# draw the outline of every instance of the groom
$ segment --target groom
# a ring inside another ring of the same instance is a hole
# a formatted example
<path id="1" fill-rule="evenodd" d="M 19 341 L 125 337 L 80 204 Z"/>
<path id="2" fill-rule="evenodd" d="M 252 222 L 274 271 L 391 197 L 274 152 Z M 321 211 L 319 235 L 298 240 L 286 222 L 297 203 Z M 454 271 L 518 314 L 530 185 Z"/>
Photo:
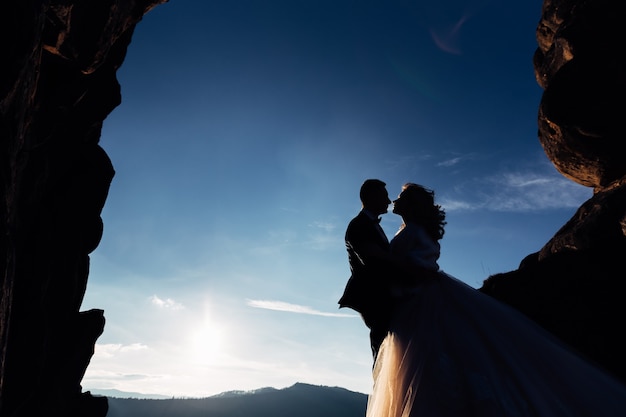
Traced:
<path id="1" fill-rule="evenodd" d="M 385 183 L 377 179 L 367 179 L 360 188 L 360 196 L 362 208 L 358 215 L 350 221 L 345 234 L 345 241 L 351 273 L 343 294 L 338 303 L 340 308 L 347 307 L 359 312 L 365 324 L 370 330 L 370 338 L 372 353 L 375 361 L 381 344 L 387 334 L 392 307 L 388 277 L 392 269 L 392 261 L 387 238 L 379 223 L 379 215 L 387 213 L 390 202 Z"/>

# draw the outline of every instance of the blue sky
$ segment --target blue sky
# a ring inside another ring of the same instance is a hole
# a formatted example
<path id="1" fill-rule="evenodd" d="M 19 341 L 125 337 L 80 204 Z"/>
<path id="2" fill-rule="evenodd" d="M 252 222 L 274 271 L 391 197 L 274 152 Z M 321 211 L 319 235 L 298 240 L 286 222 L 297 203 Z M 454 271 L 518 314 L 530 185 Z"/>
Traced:
<path id="1" fill-rule="evenodd" d="M 543 1 L 506 2 L 469 0 L 429 2 L 404 0 L 370 1 L 211 1 L 173 0 L 150 11 L 137 27 L 124 64 L 118 72 L 123 101 L 104 122 L 101 144 L 117 169 L 103 213 L 105 228 L 100 246 L 92 253 L 90 277 L 82 309 L 103 308 L 107 322 L 83 382 L 83 390 L 113 388 L 127 391 L 178 396 L 207 396 L 226 391 L 289 386 L 296 382 L 335 386 L 368 393 L 372 384 L 368 331 L 354 311 L 336 307 L 349 273 L 343 237 L 347 223 L 359 210 L 358 189 L 366 177 L 385 180 L 392 200 L 407 180 L 435 188 L 437 201 L 446 209 L 448 222 L 440 260 L 442 269 L 477 288 L 489 274 L 514 270 L 525 256 L 540 249 L 593 192 L 562 177 L 547 159 L 537 138 L 537 111 L 542 91 L 534 79 L 532 56 L 537 46 L 535 32 Z M 390 238 L 398 229 L 401 219 L 389 212 L 381 223 Z"/>

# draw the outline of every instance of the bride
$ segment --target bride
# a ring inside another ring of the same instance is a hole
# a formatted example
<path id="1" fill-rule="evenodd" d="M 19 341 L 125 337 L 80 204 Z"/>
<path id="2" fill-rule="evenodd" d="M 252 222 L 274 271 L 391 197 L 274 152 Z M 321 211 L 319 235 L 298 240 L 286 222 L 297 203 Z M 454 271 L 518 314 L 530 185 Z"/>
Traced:
<path id="1" fill-rule="evenodd" d="M 416 184 L 410 183 L 404 185 L 398 199 L 394 201 L 393 212 L 402 217 L 404 223 L 390 243 L 393 253 L 407 258 L 415 267 L 414 284 L 395 287 L 396 307 L 390 330 L 382 345 L 374 367 L 374 386 L 368 400 L 367 417 L 560 417 L 577 416 L 601 417 L 626 415 L 626 387 L 614 378 L 593 365 L 521 313 L 440 271 L 437 262 L 439 255 L 439 241 L 444 235 L 445 213 L 434 201 L 434 192 Z M 438 272 L 434 278 L 419 277 L 424 268 Z"/>

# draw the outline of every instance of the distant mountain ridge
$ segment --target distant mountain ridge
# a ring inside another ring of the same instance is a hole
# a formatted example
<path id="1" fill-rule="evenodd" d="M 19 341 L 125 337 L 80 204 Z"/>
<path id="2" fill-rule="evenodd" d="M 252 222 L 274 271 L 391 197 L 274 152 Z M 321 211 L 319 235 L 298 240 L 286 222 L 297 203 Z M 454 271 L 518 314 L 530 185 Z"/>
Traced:
<path id="1" fill-rule="evenodd" d="M 122 398 L 145 399 L 166 399 L 173 397 L 159 394 L 147 394 L 136 392 L 128 392 L 115 389 L 89 389 L 88 392 L 95 396 L 102 396 L 110 398 Z"/>
<path id="2" fill-rule="evenodd" d="M 225 397 L 229 397 L 259 393 L 265 391 L 275 391 L 279 389 L 271 387 L 265 387 L 252 390 L 235 390 L 227 391 L 217 394 L 205 397 L 192 397 L 157 394 L 149 394 L 137 392 L 122 391 L 115 389 L 91 389 L 85 390 L 96 396 L 102 396 L 110 398 L 127 399 L 172 399 L 176 398 L 181 399 L 195 399 L 204 398 Z"/>
<path id="3" fill-rule="evenodd" d="M 271 387 L 266 387 L 253 390 L 238 390 L 228 391 L 208 397 L 211 398 L 219 398 L 234 397 L 244 395 L 257 394 L 261 393 L 268 392 L 278 391 L 278 389 Z"/>
<path id="4" fill-rule="evenodd" d="M 109 409 L 107 417 L 137 417 L 141 416 L 162 417 L 291 417 L 364 417 L 367 403 L 367 395 L 337 387 L 318 386 L 301 383 L 297 383 L 285 389 L 263 388 L 252 391 L 231 391 L 205 398 L 168 398 L 162 399 L 108 397 Z M 98 390 L 91 390 L 92 394 L 97 395 Z"/>

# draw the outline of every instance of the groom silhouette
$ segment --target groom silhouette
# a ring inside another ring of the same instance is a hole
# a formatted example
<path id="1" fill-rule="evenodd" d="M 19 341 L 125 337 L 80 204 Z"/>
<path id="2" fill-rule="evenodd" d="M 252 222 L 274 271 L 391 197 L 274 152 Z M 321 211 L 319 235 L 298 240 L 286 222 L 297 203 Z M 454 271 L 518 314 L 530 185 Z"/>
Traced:
<path id="1" fill-rule="evenodd" d="M 351 220 L 346 230 L 345 241 L 351 273 L 343 294 L 338 303 L 340 308 L 347 307 L 359 312 L 365 324 L 370 330 L 370 340 L 372 352 L 375 361 L 381 344 L 387 334 L 390 320 L 392 307 L 389 283 L 389 275 L 393 273 L 388 239 L 379 224 L 379 216 L 386 213 L 391 202 L 384 182 L 377 179 L 367 179 L 360 188 L 360 197 L 362 208 L 358 215 Z"/>

